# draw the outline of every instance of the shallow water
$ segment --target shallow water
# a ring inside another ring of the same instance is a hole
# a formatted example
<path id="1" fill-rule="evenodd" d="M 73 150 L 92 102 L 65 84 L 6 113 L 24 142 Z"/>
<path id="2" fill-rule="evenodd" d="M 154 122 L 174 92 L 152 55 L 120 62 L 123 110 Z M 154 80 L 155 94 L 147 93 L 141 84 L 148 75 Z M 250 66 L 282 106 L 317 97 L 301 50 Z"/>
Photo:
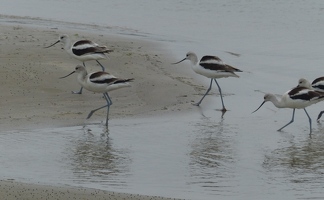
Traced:
<path id="1" fill-rule="evenodd" d="M 221 118 L 221 113 L 215 110 L 207 111 L 202 108 L 196 108 L 195 112 L 167 117 L 120 119 L 112 119 L 108 130 L 100 124 L 92 124 L 81 127 L 73 127 L 4 133 L 0 134 L 0 157 L 1 177 L 26 182 L 31 182 L 58 185 L 69 185 L 103 189 L 115 191 L 191 199 L 269 199 L 281 198 L 290 199 L 304 199 L 323 198 L 324 140 L 323 127 L 319 124 L 310 138 L 307 131 L 301 131 L 296 129 L 305 127 L 296 123 L 287 128 L 287 132 L 279 132 L 275 131 L 276 126 L 283 123 L 274 123 L 270 120 L 256 120 L 255 122 L 265 124 L 252 126 L 253 118 L 245 118 L 245 116 L 235 116 L 231 110 Z"/>
<path id="2" fill-rule="evenodd" d="M 226 62 L 243 70 L 240 79 L 220 79 L 219 83 L 223 90 L 226 107 L 230 110 L 221 119 L 219 95 L 207 96 L 201 107 L 182 115 L 177 114 L 165 117 L 112 119 L 107 134 L 100 124 L 81 127 L 74 127 L 27 131 L 16 131 L 0 134 L 0 158 L 1 178 L 11 178 L 22 181 L 52 184 L 62 184 L 98 188 L 107 190 L 194 199 L 323 199 L 324 139 L 324 126 L 315 122 L 315 116 L 324 108 L 322 104 L 315 105 L 307 109 L 313 120 L 313 134 L 310 138 L 307 118 L 302 110 L 297 110 L 295 122 L 280 132 L 276 131 L 291 119 L 292 111 L 288 109 L 279 110 L 268 102 L 258 112 L 251 114 L 261 103 L 265 92 L 281 94 L 296 85 L 299 78 L 303 77 L 311 80 L 324 75 L 323 62 L 324 3 L 320 1 L 255 1 L 129 1 L 125 0 L 109 1 L 105 4 L 101 1 L 45 1 L 41 0 L 25 1 L 1 1 L 0 13 L 5 14 L 35 17 L 100 25 L 91 31 L 104 32 L 157 41 L 167 46 L 172 54 L 180 60 L 188 50 L 195 50 L 199 56 L 206 54 L 216 54 Z M 52 27 L 63 26 L 56 23 L 49 24 L 39 21 L 39 25 Z M 18 19 L 14 20 L 0 19 L 4 23 L 22 23 Z M 223 52 L 230 51 L 241 54 L 239 58 Z M 68 28 L 84 29 L 84 26 L 73 24 Z M 84 15 L 84 11 L 90 11 L 92 15 Z M 183 67 L 184 73 L 192 69 Z M 34 21 L 28 21 L 33 25 Z"/>

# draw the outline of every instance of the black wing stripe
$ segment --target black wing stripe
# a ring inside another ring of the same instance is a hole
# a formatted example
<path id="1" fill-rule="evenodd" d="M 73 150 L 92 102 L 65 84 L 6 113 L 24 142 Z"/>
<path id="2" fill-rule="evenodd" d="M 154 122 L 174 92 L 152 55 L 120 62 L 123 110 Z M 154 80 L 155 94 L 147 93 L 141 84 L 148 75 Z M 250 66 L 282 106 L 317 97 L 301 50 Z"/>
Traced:
<path id="1" fill-rule="evenodd" d="M 92 80 L 91 82 L 99 84 L 115 84 L 117 79 L 118 78 L 113 78 L 109 79 L 97 80 Z"/>
<path id="2" fill-rule="evenodd" d="M 313 99 L 319 98 L 323 98 L 324 97 L 324 93 L 317 92 L 312 90 L 308 90 L 307 88 L 303 87 L 297 87 L 293 89 L 288 93 L 291 99 L 299 99 L 309 101 Z M 302 93 L 298 94 L 300 91 L 305 90 L 305 89 L 309 91 L 306 93 Z"/>
<path id="3" fill-rule="evenodd" d="M 86 40 L 80 40 L 76 42 L 75 43 L 73 46 L 79 46 L 87 44 L 91 45 L 94 43 L 92 41 Z"/>
<path id="4" fill-rule="evenodd" d="M 324 85 L 318 85 L 316 86 L 317 85 L 313 86 L 314 88 L 324 90 Z"/>
<path id="5" fill-rule="evenodd" d="M 124 83 L 133 81 L 135 79 L 132 78 L 130 79 L 118 79 L 114 84 L 120 83 Z"/>
<path id="6" fill-rule="evenodd" d="M 316 78 L 312 83 L 312 85 L 317 83 L 321 81 L 324 81 L 324 77 L 318 77 L 320 78 Z"/>
<path id="7" fill-rule="evenodd" d="M 215 56 L 205 55 L 207 56 L 203 56 L 200 61 L 201 62 L 211 61 L 215 61 L 222 62 L 222 61 L 219 57 Z"/>
<path id="8" fill-rule="evenodd" d="M 223 64 L 209 63 L 200 63 L 200 64 L 203 68 L 215 71 L 226 71 L 225 66 Z"/>
<path id="9" fill-rule="evenodd" d="M 80 56 L 88 54 L 97 54 L 95 53 L 101 54 L 106 52 L 104 51 L 97 51 L 99 50 L 95 47 L 87 47 L 89 48 L 81 49 L 72 49 L 73 54 L 78 55 L 76 56 Z"/>

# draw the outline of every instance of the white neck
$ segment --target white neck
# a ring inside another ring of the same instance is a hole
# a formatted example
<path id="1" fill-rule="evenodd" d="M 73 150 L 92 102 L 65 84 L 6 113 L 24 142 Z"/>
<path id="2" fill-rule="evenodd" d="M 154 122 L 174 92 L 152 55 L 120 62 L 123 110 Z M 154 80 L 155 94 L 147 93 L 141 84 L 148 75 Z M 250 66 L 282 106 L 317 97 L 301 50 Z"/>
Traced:
<path id="1" fill-rule="evenodd" d="M 86 85 L 86 81 L 87 71 L 85 70 L 81 71 L 80 71 L 77 76 L 77 79 L 80 85 L 82 85 L 84 88 L 85 83 Z"/>
<path id="2" fill-rule="evenodd" d="M 70 49 L 72 44 L 71 45 L 71 41 L 70 38 L 65 38 L 64 43 L 64 48 L 65 50 L 69 50 Z"/>
<path id="3" fill-rule="evenodd" d="M 196 66 L 198 64 L 198 60 L 197 56 L 193 56 L 190 61 L 191 61 L 192 65 Z"/>
<path id="4" fill-rule="evenodd" d="M 199 73 L 200 67 L 199 65 L 198 67 L 198 60 L 197 56 L 193 56 L 190 58 L 191 66 L 191 67 L 193 70 L 194 71 L 197 73 Z"/>
<path id="5" fill-rule="evenodd" d="M 269 100 L 270 101 L 278 108 L 284 108 L 285 107 L 282 101 L 282 99 L 280 99 L 280 101 L 277 99 L 275 95 L 271 94 L 271 96 Z"/>

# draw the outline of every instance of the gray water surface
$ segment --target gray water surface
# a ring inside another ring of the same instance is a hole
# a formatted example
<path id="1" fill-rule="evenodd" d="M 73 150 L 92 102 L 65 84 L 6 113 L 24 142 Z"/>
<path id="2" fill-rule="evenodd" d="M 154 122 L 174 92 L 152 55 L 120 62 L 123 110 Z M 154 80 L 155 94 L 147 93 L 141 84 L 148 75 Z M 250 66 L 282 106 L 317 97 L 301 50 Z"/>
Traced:
<path id="1" fill-rule="evenodd" d="M 151 117 L 135 117 L 124 119 L 111 119 L 108 132 L 99 124 L 63 128 L 4 132 L 0 132 L 0 161 L 1 177 L 28 182 L 38 182 L 46 184 L 81 186 L 116 191 L 192 199 L 245 199 L 249 200 L 272 199 L 324 199 L 324 150 L 324 129 L 322 124 L 314 122 L 318 112 L 324 108 L 321 102 L 306 109 L 313 119 L 313 135 L 309 136 L 308 119 L 302 110 L 296 110 L 295 122 L 280 132 L 275 131 L 291 120 L 292 111 L 288 109 L 277 109 L 270 103 L 266 103 L 258 112 L 251 114 L 261 103 L 265 93 L 282 94 L 296 85 L 299 78 L 306 78 L 311 80 L 324 75 L 323 63 L 324 1 L 289 0 L 285 1 L 230 1 L 226 0 L 182 1 L 130 1 L 126 0 L 110 1 L 70 1 L 38 0 L 28 1 L 18 0 L 12 1 L 0 0 L 1 4 L 0 10 L 2 14 L 25 16 L 69 22 L 84 23 L 69 26 L 76 31 L 86 29 L 92 32 L 123 35 L 160 42 L 167 47 L 168 54 L 176 57 L 171 63 L 182 59 L 188 50 L 195 51 L 199 57 L 206 55 L 217 55 L 227 63 L 241 69 L 240 78 L 221 79 L 218 81 L 223 91 L 225 104 L 229 110 L 222 119 L 220 112 L 215 110 L 221 107 L 219 96 L 213 95 L 206 97 L 200 108 L 195 109 L 190 113 Z M 209 81 L 191 72 L 190 77 L 202 81 L 201 85 L 207 88 Z M 54 28 L 63 26 L 46 21 L 39 25 Z M 20 19 L 9 20 L 1 18 L 0 22 L 11 23 L 22 23 Z M 187 74 L 191 70 L 188 63 L 182 69 Z M 240 57 L 232 56 L 224 51 L 239 53 Z M 97 25 L 91 29 L 83 24 Z M 34 25 L 35 19 L 25 23 Z M 85 10 L 92 14 L 85 14 Z"/>
<path id="2" fill-rule="evenodd" d="M 0 165 L 2 177 L 19 181 L 58 185 L 67 185 L 87 187 L 115 191 L 191 199 L 269 199 L 281 198 L 288 199 L 320 199 L 324 197 L 323 183 L 324 149 L 324 135 L 317 130 L 310 138 L 307 131 L 293 133 L 275 131 L 272 125 L 259 125 L 251 126 L 251 119 L 235 116 L 229 111 L 222 119 L 219 111 L 203 111 L 197 107 L 197 113 L 164 117 L 125 119 L 112 119 L 108 130 L 100 124 L 92 124 L 81 127 L 73 127 L 4 133 L 0 134 Z M 263 132 L 251 131 L 263 127 Z M 295 129 L 292 124 L 290 131 Z M 321 124 L 317 127 L 322 130 Z"/>

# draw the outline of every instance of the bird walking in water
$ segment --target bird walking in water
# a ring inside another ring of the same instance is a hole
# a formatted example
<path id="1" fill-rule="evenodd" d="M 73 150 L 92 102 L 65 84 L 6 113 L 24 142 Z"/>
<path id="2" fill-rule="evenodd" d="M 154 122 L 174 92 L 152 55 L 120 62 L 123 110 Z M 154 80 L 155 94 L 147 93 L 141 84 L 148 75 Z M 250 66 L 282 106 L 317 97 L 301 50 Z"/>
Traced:
<path id="1" fill-rule="evenodd" d="M 64 35 L 59 36 L 59 40 L 49 46 L 48 46 L 44 48 L 48 48 L 51 47 L 60 42 L 62 42 L 64 45 L 63 49 L 71 56 L 76 59 L 81 61 L 83 64 L 84 67 L 85 65 L 85 61 L 95 60 L 101 67 L 102 71 L 106 71 L 104 67 L 98 60 L 107 58 L 107 54 L 113 51 L 109 49 L 105 46 L 100 46 L 97 44 L 89 40 L 80 40 L 73 43 L 72 44 L 71 40 L 67 34 L 62 34 Z M 77 92 L 73 92 L 71 93 L 78 94 L 82 94 L 82 88 Z"/>
<path id="2" fill-rule="evenodd" d="M 199 63 L 198 62 L 198 58 L 196 54 L 192 52 L 188 52 L 185 58 L 178 62 L 172 64 L 177 64 L 182 62 L 188 59 L 191 63 L 192 68 L 196 73 L 204 76 L 211 79 L 209 88 L 208 88 L 206 92 L 203 96 L 200 101 L 192 105 L 194 105 L 199 106 L 204 98 L 210 91 L 212 87 L 213 81 L 215 82 L 218 88 L 220 94 L 222 105 L 222 110 L 221 110 L 223 113 L 227 111 L 224 105 L 221 89 L 216 79 L 221 78 L 234 77 L 238 77 L 236 78 L 240 77 L 234 73 L 237 72 L 242 72 L 242 71 L 238 69 L 224 63 L 219 57 L 215 56 L 211 56 L 207 55 L 202 57 Z"/>
<path id="3" fill-rule="evenodd" d="M 298 84 L 298 86 L 305 87 L 311 89 L 313 89 L 320 92 L 324 92 L 324 77 L 321 77 L 317 78 L 311 83 L 307 80 L 303 78 L 299 79 Z M 319 120 L 324 113 L 324 111 L 322 111 L 318 114 L 317 121 L 319 121 Z"/>
<path id="4" fill-rule="evenodd" d="M 118 89 L 126 87 L 130 87 L 129 81 L 130 82 L 134 80 L 133 78 L 129 79 L 124 79 L 118 78 L 112 75 L 107 72 L 101 72 L 103 71 L 91 73 L 88 74 L 84 66 L 80 65 L 77 65 L 74 71 L 67 75 L 60 78 L 65 78 L 75 73 L 77 73 L 77 80 L 80 85 L 86 89 L 93 92 L 98 93 L 103 93 L 105 99 L 107 103 L 107 104 L 91 111 L 88 115 L 87 118 L 88 119 L 97 111 L 103 108 L 107 107 L 106 127 L 108 125 L 109 113 L 109 109 L 112 104 L 112 101 L 108 94 L 108 92 Z"/>
<path id="5" fill-rule="evenodd" d="M 279 101 L 274 94 L 265 94 L 263 103 L 256 109 L 253 113 L 260 109 L 265 102 L 269 101 L 273 103 L 277 108 L 289 108 L 293 109 L 293 113 L 291 121 L 279 129 L 277 130 L 280 131 L 286 127 L 294 121 L 295 109 L 304 109 L 305 112 L 309 120 L 310 130 L 310 135 L 312 132 L 312 128 L 311 119 L 305 108 L 311 105 L 319 102 L 323 100 L 324 100 L 324 93 L 316 91 L 315 90 L 304 87 L 296 87 L 292 89 L 283 94 L 283 95 Z"/>

